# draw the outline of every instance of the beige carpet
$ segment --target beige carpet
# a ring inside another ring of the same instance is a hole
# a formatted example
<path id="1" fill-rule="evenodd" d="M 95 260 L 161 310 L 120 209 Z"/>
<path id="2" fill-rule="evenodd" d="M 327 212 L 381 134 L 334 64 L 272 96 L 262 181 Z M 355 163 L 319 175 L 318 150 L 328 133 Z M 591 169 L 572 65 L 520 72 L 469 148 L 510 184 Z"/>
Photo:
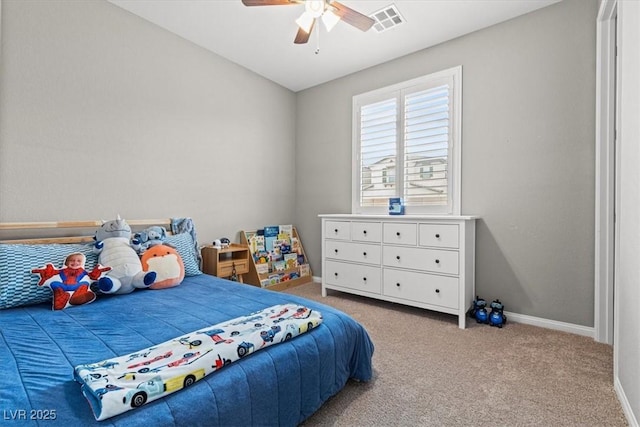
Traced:
<path id="1" fill-rule="evenodd" d="M 326 299 L 321 297 L 320 284 L 311 283 L 285 291 L 335 307 L 349 314 L 365 326 L 375 344 L 374 363 L 374 379 L 368 383 L 349 381 L 343 390 L 331 399 L 305 422 L 305 426 L 605 426 L 623 426 L 627 424 L 613 388 L 612 377 L 612 346 L 597 343 L 591 338 L 510 322 L 501 329 L 471 322 L 466 331 L 457 328 L 457 317 L 332 291 Z"/>

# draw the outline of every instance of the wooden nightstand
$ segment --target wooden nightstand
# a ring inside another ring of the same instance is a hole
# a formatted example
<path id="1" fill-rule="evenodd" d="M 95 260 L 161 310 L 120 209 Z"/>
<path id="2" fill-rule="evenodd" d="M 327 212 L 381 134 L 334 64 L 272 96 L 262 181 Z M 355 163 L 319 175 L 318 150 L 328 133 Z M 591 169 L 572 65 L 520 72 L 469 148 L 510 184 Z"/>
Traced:
<path id="1" fill-rule="evenodd" d="M 203 272 L 207 274 L 213 275 L 224 278 L 228 278 L 232 276 L 234 268 L 239 282 L 243 283 L 243 279 L 242 275 L 249 272 L 249 248 L 245 245 L 232 243 L 228 248 L 219 249 L 213 246 L 204 246 L 201 250 L 203 261 Z"/>

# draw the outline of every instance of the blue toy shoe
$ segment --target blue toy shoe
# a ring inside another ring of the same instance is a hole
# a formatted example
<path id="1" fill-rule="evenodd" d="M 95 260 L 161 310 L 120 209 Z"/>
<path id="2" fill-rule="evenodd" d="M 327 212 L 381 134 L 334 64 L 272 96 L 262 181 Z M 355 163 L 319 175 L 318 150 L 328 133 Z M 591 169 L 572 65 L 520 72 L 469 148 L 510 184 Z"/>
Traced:
<path id="1" fill-rule="evenodd" d="M 503 313 L 504 305 L 497 299 L 491 303 L 491 312 L 489 316 L 489 322 L 490 326 L 495 326 L 501 328 L 506 322 L 506 317 Z"/>
<path id="2" fill-rule="evenodd" d="M 475 318 L 477 323 L 489 323 L 489 315 L 486 309 L 487 304 L 485 300 L 477 297 L 474 303 L 473 317 Z"/>

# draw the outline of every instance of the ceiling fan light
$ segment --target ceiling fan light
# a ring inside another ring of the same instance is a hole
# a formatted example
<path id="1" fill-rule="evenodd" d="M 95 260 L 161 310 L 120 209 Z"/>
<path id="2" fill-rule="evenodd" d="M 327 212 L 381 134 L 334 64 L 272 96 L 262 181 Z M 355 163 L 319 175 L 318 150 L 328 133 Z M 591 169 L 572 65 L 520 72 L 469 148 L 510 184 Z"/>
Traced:
<path id="1" fill-rule="evenodd" d="M 295 21 L 300 28 L 307 33 L 309 33 L 313 24 L 315 18 L 310 14 L 306 11 Z"/>
<path id="2" fill-rule="evenodd" d="M 330 32 L 340 20 L 340 17 L 338 16 L 329 9 L 322 15 L 322 20 L 325 26 L 327 31 Z"/>
<path id="3" fill-rule="evenodd" d="M 317 18 L 321 16 L 324 12 L 325 8 L 325 4 L 324 0 L 306 0 L 305 3 L 305 9 L 306 13 L 310 14 L 313 18 Z"/>

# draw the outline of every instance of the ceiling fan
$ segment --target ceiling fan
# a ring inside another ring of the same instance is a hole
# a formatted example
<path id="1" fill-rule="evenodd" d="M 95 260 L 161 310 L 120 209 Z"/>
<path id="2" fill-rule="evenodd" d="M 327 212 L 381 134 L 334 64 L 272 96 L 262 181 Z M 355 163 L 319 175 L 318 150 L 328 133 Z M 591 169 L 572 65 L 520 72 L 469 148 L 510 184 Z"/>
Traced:
<path id="1" fill-rule="evenodd" d="M 318 18 L 322 19 L 325 28 L 329 31 L 341 20 L 363 31 L 367 31 L 376 22 L 371 18 L 352 9 L 336 1 L 330 0 L 241 0 L 245 6 L 263 6 L 290 5 L 305 4 L 305 10 L 301 16 L 296 20 L 299 28 L 293 43 L 300 44 L 307 43 Z"/>

